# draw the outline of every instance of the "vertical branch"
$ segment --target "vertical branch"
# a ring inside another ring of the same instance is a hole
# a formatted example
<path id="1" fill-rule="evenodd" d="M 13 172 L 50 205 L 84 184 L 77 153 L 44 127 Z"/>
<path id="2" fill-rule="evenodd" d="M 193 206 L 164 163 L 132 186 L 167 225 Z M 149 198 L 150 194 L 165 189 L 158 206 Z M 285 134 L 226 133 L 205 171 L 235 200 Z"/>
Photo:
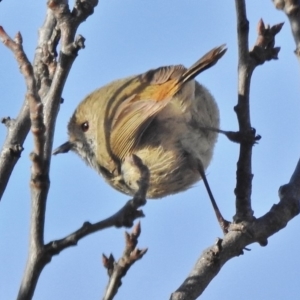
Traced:
<path id="1" fill-rule="evenodd" d="M 34 150 L 31 155 L 32 162 L 31 179 L 31 188 L 32 210 L 30 236 L 30 259 L 28 260 L 28 264 L 26 280 L 22 282 L 21 293 L 21 297 L 18 299 L 29 299 L 33 294 L 33 290 L 30 290 L 25 293 L 22 292 L 29 286 L 28 281 L 36 283 L 41 268 L 34 268 L 41 256 L 40 255 L 43 251 L 44 243 L 43 239 L 44 229 L 44 224 L 45 198 L 46 198 L 49 186 L 49 180 L 47 174 L 44 173 L 43 163 L 44 159 L 45 131 L 45 127 L 43 121 L 43 106 L 37 91 L 36 82 L 34 75 L 33 68 L 24 52 L 22 45 L 22 37 L 20 33 L 17 34 L 14 40 L 11 39 L 1 26 L 0 30 L 0 34 L 3 39 L 5 44 L 14 54 L 20 68 L 21 72 L 24 76 L 27 88 L 27 92 L 26 97 L 29 108 L 31 124 L 31 129 L 34 139 Z"/>
<path id="2" fill-rule="evenodd" d="M 43 25 L 39 30 L 38 40 L 33 63 L 34 75 L 36 80 L 36 84 L 39 94 L 42 99 L 47 93 L 51 84 L 51 76 L 53 72 L 53 68 L 52 64 L 56 62 L 55 61 L 57 54 L 55 50 L 57 43 L 53 43 L 53 36 L 56 32 L 56 20 L 53 13 L 51 9 L 47 9 L 46 13 L 46 17 Z"/>
<path id="3" fill-rule="evenodd" d="M 0 37 L 5 45 L 13 52 L 26 81 L 27 89 L 24 118 L 28 120 L 28 127 L 31 120 L 31 129 L 34 139 L 34 150 L 31 154 L 32 165 L 31 172 L 31 211 L 30 244 L 27 263 L 18 296 L 18 300 L 31 299 L 41 273 L 45 265 L 50 261 L 51 257 L 47 251 L 44 242 L 44 227 L 47 197 L 50 184 L 49 175 L 51 151 L 55 124 L 64 85 L 70 70 L 79 50 L 84 47 L 84 40 L 81 36 L 75 38 L 77 28 L 86 18 L 92 14 L 98 2 L 97 0 L 86 0 L 76 1 L 74 9 L 70 12 L 67 0 L 49 0 L 46 19 L 41 29 L 33 67 L 28 60 L 23 50 L 21 34 L 18 33 L 14 41 L 8 36 L 2 27 L 0 27 Z M 61 50 L 58 63 L 56 59 L 56 47 L 61 36 Z M 2 121 L 8 126 L 12 126 L 13 121 L 7 118 Z M 10 174 L 5 177 L 6 183 L 2 185 L 2 194 L 10 175 Z M 8 163 L 8 168 L 12 171 L 14 164 Z M 23 136 L 24 140 L 28 131 L 27 126 Z M 21 151 L 21 145 L 15 149 Z"/>
<path id="4" fill-rule="evenodd" d="M 239 131 L 243 134 L 249 134 L 252 130 L 250 118 L 249 100 L 250 84 L 252 73 L 255 67 L 250 62 L 248 41 L 249 27 L 249 23 L 247 19 L 245 0 L 236 0 L 237 25 L 238 39 L 238 51 L 239 55 L 238 64 L 238 103 L 234 108 L 237 115 L 239 126 Z M 237 165 L 237 173 L 236 171 L 237 181 L 235 190 L 236 200 L 236 214 L 234 218 L 236 222 L 243 220 L 250 220 L 253 216 L 253 211 L 251 207 L 252 173 L 251 161 L 252 153 L 252 143 L 248 143 L 244 141 L 240 143 L 240 153 Z"/>
<path id="5" fill-rule="evenodd" d="M 11 174 L 20 156 L 23 149 L 23 144 L 26 138 L 30 128 L 29 106 L 28 105 L 27 98 L 25 97 L 22 107 L 16 119 L 5 118 L 1 120 L 7 127 L 8 132 L 0 156 L 0 200 L 5 190 Z M 51 11 L 48 8 L 46 18 L 43 25 L 39 31 L 39 39 L 33 64 L 37 90 L 39 91 L 39 95 L 43 95 L 47 93 L 46 83 L 49 81 L 48 78 L 49 71 L 45 63 L 45 57 L 47 54 L 43 50 L 51 38 L 52 33 L 56 24 L 56 21 Z M 5 43 L 6 36 L 1 35 L 1 39 Z"/>
<path id="6" fill-rule="evenodd" d="M 51 128 L 48 133 L 46 141 L 45 156 L 46 163 L 45 168 L 49 171 L 51 158 L 54 130 L 57 115 L 61 101 L 61 97 L 64 85 L 71 67 L 77 56 L 80 49 L 84 48 L 84 42 L 85 40 L 81 35 L 75 36 L 78 26 L 89 16 L 94 12 L 94 7 L 98 4 L 98 0 L 93 0 L 75 1 L 75 5 L 71 13 L 67 3 L 64 3 L 68 1 L 48 0 L 48 7 L 52 10 L 57 22 L 57 29 L 59 30 L 61 43 L 61 50 L 59 54 L 59 60 L 57 64 L 50 88 L 43 102 L 45 103 L 45 124 L 47 128 Z"/>
<path id="7" fill-rule="evenodd" d="M 236 4 L 239 57 L 238 60 L 238 103 L 234 108 L 237 115 L 239 126 L 239 132 L 243 137 L 240 141 L 240 152 L 237 164 L 237 170 L 236 174 L 237 180 L 235 191 L 236 199 L 236 214 L 234 217 L 235 222 L 250 221 L 253 217 L 253 211 L 251 205 L 252 181 L 253 176 L 252 171 L 252 147 L 260 137 L 255 135 L 255 130 L 251 127 L 250 110 L 250 87 L 252 74 L 255 68 L 265 62 L 273 59 L 277 59 L 280 48 L 275 46 L 275 35 L 281 30 L 283 23 L 277 24 L 271 27 L 267 25 L 261 20 L 258 23 L 257 29 L 258 35 L 256 43 L 251 51 L 248 50 L 248 45 L 249 23 L 247 19 L 245 1 L 243 0 L 236 0 Z"/>

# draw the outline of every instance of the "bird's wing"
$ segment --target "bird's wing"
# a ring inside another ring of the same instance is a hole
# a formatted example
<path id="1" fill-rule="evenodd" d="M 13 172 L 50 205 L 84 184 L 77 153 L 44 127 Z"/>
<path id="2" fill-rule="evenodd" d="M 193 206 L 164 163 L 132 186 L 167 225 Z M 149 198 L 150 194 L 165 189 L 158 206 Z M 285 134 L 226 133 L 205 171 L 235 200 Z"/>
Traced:
<path id="1" fill-rule="evenodd" d="M 112 150 L 117 157 L 122 160 L 128 155 L 132 153 L 137 146 L 143 133 L 151 123 L 156 115 L 168 104 L 173 97 L 182 87 L 186 82 L 195 78 L 200 73 L 214 65 L 224 54 L 226 50 L 225 44 L 211 50 L 187 70 L 183 65 L 178 65 L 162 67 L 149 71 L 139 76 L 141 86 L 145 86 L 139 92 L 130 96 L 121 103 L 116 112 L 112 123 L 110 141 Z"/>
<path id="2" fill-rule="evenodd" d="M 146 87 L 138 93 L 132 95 L 123 101 L 118 108 L 113 119 L 112 123 L 110 139 L 111 148 L 113 152 L 118 158 L 122 160 L 128 155 L 132 153 L 138 144 L 142 135 L 157 114 L 168 104 L 172 97 L 164 97 L 164 90 L 169 90 L 162 87 L 165 85 L 169 85 L 182 75 L 187 70 L 181 65 L 176 65 L 172 66 L 167 66 L 151 70 L 139 76 L 140 84 Z"/>
<path id="3" fill-rule="evenodd" d="M 151 85 L 162 84 L 172 79 L 176 79 L 181 77 L 187 70 L 183 65 L 172 65 L 170 66 L 166 66 L 155 69 L 150 70 L 140 75 L 140 80 L 142 83 L 146 83 Z"/>
<path id="4" fill-rule="evenodd" d="M 132 101 L 135 97 L 130 97 L 121 104 L 122 106 L 121 111 L 119 111 L 117 118 L 113 122 L 111 131 L 110 140 L 111 148 L 113 152 L 118 158 L 122 160 L 128 155 L 132 153 L 138 144 L 142 135 L 157 114 L 159 112 L 166 106 L 169 101 L 168 99 L 159 102 L 149 99 L 150 100 L 143 99 L 145 100 Z"/>

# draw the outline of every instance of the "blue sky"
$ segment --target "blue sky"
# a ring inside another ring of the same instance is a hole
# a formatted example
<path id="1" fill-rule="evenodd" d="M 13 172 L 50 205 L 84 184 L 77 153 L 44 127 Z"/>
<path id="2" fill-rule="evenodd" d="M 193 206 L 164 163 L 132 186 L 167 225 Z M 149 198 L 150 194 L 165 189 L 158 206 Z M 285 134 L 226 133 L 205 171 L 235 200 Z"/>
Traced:
<path id="1" fill-rule="evenodd" d="M 80 52 L 70 73 L 63 95 L 65 102 L 61 107 L 56 128 L 54 146 L 59 145 L 67 139 L 66 125 L 77 104 L 91 91 L 115 79 L 139 73 L 158 66 L 180 63 L 189 66 L 208 50 L 225 42 L 229 50 L 218 64 L 197 78 L 202 83 L 213 93 L 219 105 L 221 117 L 221 128 L 228 130 L 237 130 L 237 121 L 233 108 L 237 100 L 237 56 L 236 21 L 234 1 L 180 1 L 138 1 L 102 0 L 91 17 L 77 31 L 86 38 L 86 48 Z M 299 65 L 293 53 L 295 47 L 286 16 L 275 9 L 271 1 L 247 1 L 248 17 L 250 24 L 250 46 L 254 44 L 256 37 L 256 25 L 260 18 L 271 25 L 285 21 L 285 25 L 276 40 L 276 45 L 281 46 L 278 61 L 271 61 L 256 69 L 253 76 L 251 90 L 251 122 L 263 138 L 253 150 L 253 208 L 257 217 L 267 212 L 274 203 L 278 202 L 278 187 L 288 182 L 299 157 L 300 102 Z M 159 200 L 150 200 L 143 209 L 146 216 L 142 221 L 142 233 L 138 246 L 150 248 L 145 257 L 134 265 L 125 278 L 116 299 L 168 299 L 171 292 L 179 286 L 191 269 L 203 250 L 214 243 L 221 234 L 202 181 L 188 191 Z M 298 254 L 300 243 L 297 238 L 300 224 L 298 216 L 286 228 L 269 239 L 269 245 L 263 248 L 256 244 L 250 245 L 251 251 L 228 262 L 202 295 L 201 299 L 297 299 L 299 295 L 300 258 Z M 75 154 L 55 156 L 52 161 L 50 194 L 48 198 L 45 234 L 45 242 L 62 237 L 75 230 L 85 221 L 95 222 L 110 215 L 120 208 L 128 198 L 111 188 L 91 169 L 86 166 Z M 64 251 L 47 265 L 40 278 L 34 299 L 100 299 L 107 283 L 106 272 L 101 264 L 101 255 L 112 253 L 117 258 L 122 254 L 124 242 L 124 229 L 113 228 L 92 235 L 79 242 L 78 246 Z M 0 206 L 0 299 L 15 299 L 26 263 L 29 229 L 30 205 L 30 193 L 29 189 L 30 167 L 29 154 L 33 148 L 31 135 L 24 145 L 25 149 L 15 169 Z M 209 181 L 222 212 L 227 219 L 231 219 L 235 212 L 234 201 L 235 172 L 239 146 L 220 136 L 216 148 L 213 161 L 207 171 Z M 37 36 L 37 32 L 43 21 L 46 9 L 44 1 L 27 1 L 5 0 L 0 3 L 0 23 L 12 37 L 18 30 L 23 34 L 24 47 L 29 58 L 33 59 Z M 0 116 L 16 117 L 24 97 L 25 84 L 12 55 L 4 46 L 0 44 Z M 6 134 L 6 127 L 0 126 L 0 139 L 2 144 Z"/>

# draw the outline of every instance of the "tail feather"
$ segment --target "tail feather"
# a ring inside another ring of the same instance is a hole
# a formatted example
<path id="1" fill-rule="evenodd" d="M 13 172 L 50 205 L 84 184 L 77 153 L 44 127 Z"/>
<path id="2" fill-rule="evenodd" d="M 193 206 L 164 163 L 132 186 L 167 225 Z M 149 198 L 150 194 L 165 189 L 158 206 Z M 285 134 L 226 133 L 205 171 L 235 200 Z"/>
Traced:
<path id="1" fill-rule="evenodd" d="M 227 49 L 225 44 L 221 45 L 221 46 L 214 48 L 207 53 L 183 73 L 179 80 L 180 83 L 182 84 L 192 79 L 193 79 L 202 72 L 206 70 L 216 64 L 219 59 L 224 55 L 227 50 Z"/>

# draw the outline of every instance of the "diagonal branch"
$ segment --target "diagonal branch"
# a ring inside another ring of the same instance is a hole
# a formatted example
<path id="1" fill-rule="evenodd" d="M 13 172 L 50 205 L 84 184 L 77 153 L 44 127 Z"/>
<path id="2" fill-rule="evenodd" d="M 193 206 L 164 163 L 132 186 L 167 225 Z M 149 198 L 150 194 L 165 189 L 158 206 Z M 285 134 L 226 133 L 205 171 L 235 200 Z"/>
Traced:
<path id="1" fill-rule="evenodd" d="M 113 226 L 118 227 L 132 227 L 135 219 L 139 218 L 144 216 L 143 211 L 138 209 L 142 206 L 146 204 L 146 196 L 148 188 L 149 182 L 149 171 L 147 167 L 142 163 L 141 159 L 134 155 L 133 156 L 133 162 L 139 170 L 141 175 L 138 184 L 139 188 L 133 199 L 128 201 L 120 210 L 113 215 L 106 219 L 93 224 L 85 222 L 82 227 L 65 237 L 59 240 L 52 241 L 45 245 L 45 251 L 49 257 L 51 257 L 58 254 L 62 251 L 69 247 L 77 245 L 78 241 L 83 238 L 93 233 Z"/>
<path id="2" fill-rule="evenodd" d="M 245 225 L 242 230 L 235 231 L 233 230 L 224 236 L 223 240 L 218 239 L 214 245 L 205 250 L 199 258 L 190 274 L 178 289 L 170 297 L 171 300 L 189 300 L 198 298 L 200 296 L 211 281 L 218 273 L 224 264 L 232 258 L 241 255 L 246 247 L 252 243 L 257 242 L 263 245 L 262 240 L 266 246 L 267 238 L 284 228 L 290 220 L 300 213 L 300 159 L 294 171 L 289 183 L 281 187 L 279 191 L 279 195 L 280 199 L 279 203 L 273 206 L 268 213 L 254 221 Z"/>

